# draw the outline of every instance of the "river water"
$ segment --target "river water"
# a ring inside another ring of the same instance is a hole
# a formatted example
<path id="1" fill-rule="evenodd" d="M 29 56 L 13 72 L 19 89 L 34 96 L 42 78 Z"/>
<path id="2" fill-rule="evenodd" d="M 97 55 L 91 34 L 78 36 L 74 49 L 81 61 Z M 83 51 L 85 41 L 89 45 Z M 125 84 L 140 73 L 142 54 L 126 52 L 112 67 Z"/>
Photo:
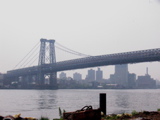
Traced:
<path id="1" fill-rule="evenodd" d="M 138 111 L 149 110 L 147 111 L 157 110 L 160 106 L 160 89 L 146 89 L 122 90 L 94 89 L 96 90 L 88 89 L 62 89 L 58 90 L 0 90 L 0 115 L 4 116 L 9 115 L 14 115 L 20 113 L 22 117 L 33 117 L 40 118 L 41 116 L 45 117 L 49 117 L 51 119 L 55 118 L 59 118 L 59 106 L 63 111 L 63 109 L 68 112 L 74 111 L 80 109 L 86 105 L 92 105 L 93 108 L 96 109 L 99 107 L 99 94 L 102 93 L 106 93 L 107 95 L 107 114 L 118 113 L 130 113 L 134 110 Z"/>

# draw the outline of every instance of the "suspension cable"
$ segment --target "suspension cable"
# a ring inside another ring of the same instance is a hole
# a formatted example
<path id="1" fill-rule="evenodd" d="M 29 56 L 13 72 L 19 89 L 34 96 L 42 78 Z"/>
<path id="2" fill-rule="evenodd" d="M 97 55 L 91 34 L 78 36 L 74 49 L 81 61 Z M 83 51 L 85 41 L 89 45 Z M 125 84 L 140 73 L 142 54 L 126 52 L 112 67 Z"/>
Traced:
<path id="1" fill-rule="evenodd" d="M 37 53 L 35 54 L 34 53 L 36 53 L 34 52 L 38 49 L 39 45 L 39 41 L 28 53 L 17 65 L 12 69 L 14 69 L 19 66 L 19 68 L 24 67 L 27 65 L 33 60 L 34 61 L 30 64 L 33 64 L 38 57 L 35 57 L 39 54 Z M 69 53 L 75 55 L 79 56 L 90 57 L 90 55 L 88 55 L 75 51 L 64 46 L 56 42 L 55 47 L 61 50 Z M 35 55 L 33 56 L 33 54 Z"/>
<path id="2" fill-rule="evenodd" d="M 37 58 L 36 55 L 37 56 L 39 52 L 38 52 L 26 63 L 28 64 L 26 64 L 22 67 L 26 67 L 33 59 L 36 60 L 34 58 L 36 57 L 37 60 Z M 32 63 L 33 63 L 33 62 L 32 61 Z"/>
<path id="3" fill-rule="evenodd" d="M 91 55 L 88 55 L 70 49 L 60 44 L 58 42 L 54 42 L 61 47 L 62 47 L 61 50 L 65 51 L 65 52 L 68 52 L 75 55 L 79 55 L 80 56 L 90 57 Z M 56 47 L 59 48 L 56 46 Z M 60 49 L 60 48 L 59 49 Z"/>
<path id="4" fill-rule="evenodd" d="M 37 52 L 38 46 L 26 59 L 23 63 L 23 65 L 22 63 L 20 67 L 24 66 L 24 64 L 26 64 L 29 59 L 31 62 L 32 58 L 34 57 L 32 57 L 34 54 L 36 50 Z M 36 52 L 36 54 L 37 54 L 37 53 Z M 31 59 L 31 60 L 30 60 L 30 59 Z"/>
<path id="5" fill-rule="evenodd" d="M 70 51 L 68 51 L 63 48 L 59 47 L 55 45 L 55 47 L 63 51 L 73 54 L 73 55 L 84 56 L 84 55 Z M 85 57 L 86 57 L 86 56 L 85 55 Z"/>
<path id="6" fill-rule="evenodd" d="M 28 53 L 17 65 L 12 69 L 14 69 L 22 63 L 22 61 L 24 61 L 30 53 L 34 50 L 35 51 L 34 49 L 36 49 L 36 51 L 39 43 L 39 41 Z M 30 56 L 31 56 L 31 55 L 30 54 Z M 24 63 L 23 62 L 23 64 L 24 64 Z M 22 65 L 21 64 L 21 66 L 22 66 Z"/>

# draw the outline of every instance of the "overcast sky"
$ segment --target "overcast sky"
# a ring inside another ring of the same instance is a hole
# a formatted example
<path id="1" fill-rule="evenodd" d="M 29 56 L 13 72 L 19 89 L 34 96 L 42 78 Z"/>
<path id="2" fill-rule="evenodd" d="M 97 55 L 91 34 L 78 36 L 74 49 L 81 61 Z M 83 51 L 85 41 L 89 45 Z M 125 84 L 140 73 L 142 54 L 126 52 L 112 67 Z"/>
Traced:
<path id="1" fill-rule="evenodd" d="M 4 73 L 5 72 L 14 68 L 14 67 L 31 49 L 42 38 L 51 39 L 55 39 L 59 43 L 69 48 L 79 52 L 91 55 L 97 55 L 124 52 L 147 49 L 158 48 L 160 47 L 160 0 L 22 0 L 0 0 L 0 53 L 1 57 L 0 64 L 0 72 Z M 129 72 L 134 73 L 138 75 L 144 75 L 146 67 L 149 67 L 149 72 L 153 78 L 160 80 L 160 62 L 153 62 L 151 63 L 143 63 L 139 64 L 129 65 Z M 114 73 L 114 66 L 103 67 L 104 71 L 104 77 L 108 78 L 110 73 Z M 82 72 L 86 73 L 86 70 L 78 70 L 78 72 Z M 72 70 L 70 73 L 76 72 L 76 70 Z"/>

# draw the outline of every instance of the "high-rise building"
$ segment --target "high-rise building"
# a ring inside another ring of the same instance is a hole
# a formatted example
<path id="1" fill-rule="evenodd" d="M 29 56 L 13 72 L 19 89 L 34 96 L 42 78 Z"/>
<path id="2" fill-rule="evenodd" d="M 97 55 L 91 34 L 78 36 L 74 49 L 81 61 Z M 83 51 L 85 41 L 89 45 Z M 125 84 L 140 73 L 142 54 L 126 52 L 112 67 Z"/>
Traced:
<path id="1" fill-rule="evenodd" d="M 128 73 L 129 75 L 128 70 L 128 64 L 123 64 L 121 65 L 115 65 L 115 73 L 114 74 L 110 76 L 110 78 L 112 81 L 112 83 L 119 85 L 123 87 L 128 87 Z"/>
<path id="2" fill-rule="evenodd" d="M 91 81 L 95 81 L 95 70 L 91 69 L 89 70 L 88 71 L 87 80 Z"/>
<path id="3" fill-rule="evenodd" d="M 96 81 L 99 81 L 103 79 L 103 71 L 99 70 L 101 69 L 99 67 L 98 70 L 96 72 Z"/>
<path id="4" fill-rule="evenodd" d="M 128 64 L 125 64 L 121 65 L 115 65 L 115 70 L 116 82 L 115 80 L 116 84 L 117 84 L 121 85 L 125 87 L 129 86 L 128 85 Z"/>
<path id="5" fill-rule="evenodd" d="M 66 73 L 62 72 L 59 74 L 59 78 L 62 79 L 66 79 L 67 78 Z"/>
<path id="6" fill-rule="evenodd" d="M 4 85 L 3 84 L 4 75 L 0 73 L 0 87 Z"/>
<path id="7" fill-rule="evenodd" d="M 133 74 L 129 73 L 128 76 L 128 87 L 131 88 L 135 88 L 136 86 L 136 74 L 132 73 Z"/>
<path id="8" fill-rule="evenodd" d="M 76 80 L 82 80 L 82 75 L 81 74 L 76 72 L 76 73 L 73 74 L 73 79 Z"/>

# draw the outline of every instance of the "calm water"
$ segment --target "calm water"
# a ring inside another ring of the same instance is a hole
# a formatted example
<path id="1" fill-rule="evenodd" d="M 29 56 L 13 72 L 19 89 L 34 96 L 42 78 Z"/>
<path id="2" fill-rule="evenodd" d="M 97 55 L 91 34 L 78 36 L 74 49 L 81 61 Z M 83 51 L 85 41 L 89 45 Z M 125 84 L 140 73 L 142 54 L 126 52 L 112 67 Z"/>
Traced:
<path id="1" fill-rule="evenodd" d="M 86 105 L 92 105 L 95 109 L 99 107 L 99 93 L 107 93 L 107 114 L 116 113 L 121 113 L 125 112 L 129 113 L 133 111 L 134 110 L 138 111 L 147 110 L 151 111 L 153 110 L 157 110 L 157 108 L 160 108 L 160 89 L 156 89 L 134 90 L 84 90 L 73 90 L 70 89 L 66 90 L 0 90 L 0 115 L 4 116 L 7 115 L 12 115 L 20 113 L 22 117 L 33 117 L 40 118 L 41 116 L 48 117 L 51 119 L 55 118 L 59 118 L 59 115 L 58 108 L 64 109 L 69 112 L 74 111 L 81 108 Z"/>

